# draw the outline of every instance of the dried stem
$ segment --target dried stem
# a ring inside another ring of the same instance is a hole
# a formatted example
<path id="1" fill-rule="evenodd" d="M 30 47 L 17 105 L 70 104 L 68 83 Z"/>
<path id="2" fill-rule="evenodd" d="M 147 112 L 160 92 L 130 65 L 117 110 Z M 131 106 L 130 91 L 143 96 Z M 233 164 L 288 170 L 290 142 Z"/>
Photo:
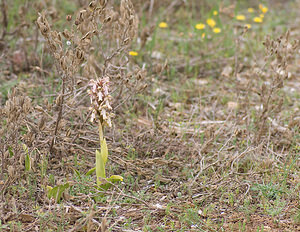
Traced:
<path id="1" fill-rule="evenodd" d="M 1 39 L 2 41 L 7 33 L 8 22 L 7 17 L 7 11 L 6 13 L 7 5 L 6 0 L 2 0 L 1 3 L 1 8 L 3 17 L 2 21 L 3 27 L 2 36 L 1 34 Z"/>
<path id="2" fill-rule="evenodd" d="M 51 142 L 49 152 L 50 150 L 50 157 L 53 152 L 53 145 L 54 147 L 56 137 L 58 130 L 59 123 L 62 118 L 63 107 L 64 101 L 65 85 L 65 78 L 62 78 L 62 90 L 61 101 L 59 103 L 59 112 L 57 116 L 56 124 L 54 134 Z"/>
<path id="3" fill-rule="evenodd" d="M 103 134 L 103 130 L 101 120 L 99 120 L 99 124 L 98 129 L 99 129 L 99 133 L 100 145 L 102 140 L 103 142 L 104 137 Z"/>

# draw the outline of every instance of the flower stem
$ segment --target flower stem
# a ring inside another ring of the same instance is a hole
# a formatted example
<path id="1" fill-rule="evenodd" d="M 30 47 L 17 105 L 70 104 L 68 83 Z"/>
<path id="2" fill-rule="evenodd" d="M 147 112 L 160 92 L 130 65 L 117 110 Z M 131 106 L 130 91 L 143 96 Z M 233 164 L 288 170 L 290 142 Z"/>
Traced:
<path id="1" fill-rule="evenodd" d="M 104 138 L 103 134 L 103 130 L 101 120 L 99 120 L 99 127 L 98 125 L 99 132 L 100 146 L 101 144 L 101 140 L 102 142 Z"/>

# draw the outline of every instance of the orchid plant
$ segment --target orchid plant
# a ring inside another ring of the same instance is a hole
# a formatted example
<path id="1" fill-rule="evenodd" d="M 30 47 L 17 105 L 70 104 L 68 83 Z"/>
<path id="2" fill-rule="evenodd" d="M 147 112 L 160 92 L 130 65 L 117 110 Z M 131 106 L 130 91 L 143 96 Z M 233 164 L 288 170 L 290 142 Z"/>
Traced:
<path id="1" fill-rule="evenodd" d="M 97 183 L 98 187 L 106 191 L 114 182 L 123 181 L 123 177 L 116 175 L 106 178 L 105 167 L 108 157 L 108 150 L 106 140 L 104 137 L 104 126 L 112 127 L 111 117 L 113 117 L 112 108 L 110 104 L 111 96 L 109 93 L 109 77 L 108 76 L 95 80 L 90 80 L 90 88 L 88 92 L 90 96 L 91 104 L 91 122 L 98 121 L 98 128 L 100 144 L 100 151 L 96 149 L 96 167 L 88 171 L 87 175 L 91 175 L 96 170 Z"/>

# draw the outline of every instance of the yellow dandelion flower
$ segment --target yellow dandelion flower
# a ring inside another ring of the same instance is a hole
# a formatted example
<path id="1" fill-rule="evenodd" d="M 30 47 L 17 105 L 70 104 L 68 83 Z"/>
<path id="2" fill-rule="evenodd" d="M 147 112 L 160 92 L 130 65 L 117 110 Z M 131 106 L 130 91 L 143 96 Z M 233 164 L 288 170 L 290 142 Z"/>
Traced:
<path id="1" fill-rule="evenodd" d="M 243 21 L 247 18 L 243 15 L 238 15 L 237 14 L 236 19 L 240 21 Z"/>
<path id="2" fill-rule="evenodd" d="M 254 11 L 254 8 L 248 8 L 248 12 L 251 13 L 255 12 Z"/>
<path id="3" fill-rule="evenodd" d="M 252 27 L 251 24 L 246 24 L 245 27 L 247 27 L 249 29 Z"/>
<path id="4" fill-rule="evenodd" d="M 216 23 L 214 19 L 208 18 L 210 19 L 206 19 L 208 20 L 206 21 L 208 25 L 212 28 L 215 27 Z"/>
<path id="5" fill-rule="evenodd" d="M 167 28 L 168 26 L 169 25 L 165 22 L 161 22 L 161 24 L 160 22 L 158 26 L 161 28 Z"/>
<path id="6" fill-rule="evenodd" d="M 216 27 L 217 28 L 213 28 L 213 32 L 217 34 L 221 32 L 221 29 Z"/>
<path id="7" fill-rule="evenodd" d="M 261 4 L 259 4 L 259 9 L 265 14 L 266 12 L 267 14 L 268 8 Z"/>
<path id="8" fill-rule="evenodd" d="M 260 18 L 264 18 L 264 14 L 260 14 L 259 16 Z"/>
<path id="9" fill-rule="evenodd" d="M 264 14 L 268 12 L 268 8 L 267 7 L 263 7 L 261 10 Z"/>
<path id="10" fill-rule="evenodd" d="M 253 21 L 257 23 L 262 23 L 263 21 L 264 20 L 260 17 L 257 17 L 253 18 Z"/>
<path id="11" fill-rule="evenodd" d="M 213 11 L 213 15 L 218 15 L 218 11 L 214 10 L 216 11 Z"/>
<path id="12" fill-rule="evenodd" d="M 203 40 L 205 37 L 205 33 L 201 33 L 203 34 L 201 36 Z"/>
<path id="13" fill-rule="evenodd" d="M 138 52 L 134 51 L 130 51 L 129 54 L 131 56 L 138 56 Z"/>
<path id="14" fill-rule="evenodd" d="M 201 23 L 197 24 L 196 23 L 195 28 L 198 30 L 203 30 L 205 28 L 205 24 Z"/>

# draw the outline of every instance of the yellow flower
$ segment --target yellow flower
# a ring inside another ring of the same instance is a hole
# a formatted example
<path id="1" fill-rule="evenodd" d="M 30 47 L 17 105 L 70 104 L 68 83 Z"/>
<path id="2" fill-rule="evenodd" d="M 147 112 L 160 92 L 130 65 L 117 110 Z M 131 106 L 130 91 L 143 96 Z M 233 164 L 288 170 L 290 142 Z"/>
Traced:
<path id="1" fill-rule="evenodd" d="M 212 28 L 215 27 L 216 23 L 214 19 L 208 18 L 210 19 L 206 19 L 208 20 L 206 21 L 208 25 Z"/>
<path id="2" fill-rule="evenodd" d="M 259 8 L 264 14 L 267 13 L 268 9 L 267 7 L 266 7 L 261 4 L 259 4 Z"/>
<path id="3" fill-rule="evenodd" d="M 268 9 L 267 7 L 263 7 L 261 10 L 264 14 L 267 13 Z"/>
<path id="4" fill-rule="evenodd" d="M 217 34 L 221 32 L 221 29 L 216 27 L 216 28 L 213 29 L 213 32 Z"/>
<path id="5" fill-rule="evenodd" d="M 251 13 L 255 12 L 254 11 L 254 9 L 252 8 L 248 8 L 248 12 Z"/>
<path id="6" fill-rule="evenodd" d="M 245 27 L 247 27 L 249 29 L 252 27 L 251 24 L 246 24 Z"/>
<path id="7" fill-rule="evenodd" d="M 253 21 L 257 23 L 262 23 L 263 21 L 264 20 L 260 17 L 257 17 L 253 18 Z"/>
<path id="8" fill-rule="evenodd" d="M 195 28 L 198 30 L 203 30 L 205 28 L 205 24 L 201 23 L 197 24 L 196 23 Z"/>
<path id="9" fill-rule="evenodd" d="M 161 24 L 160 22 L 158 26 L 161 28 L 167 28 L 168 26 L 169 25 L 165 22 L 161 22 Z"/>
<path id="10" fill-rule="evenodd" d="M 264 14 L 260 14 L 260 16 L 259 14 L 260 18 L 264 18 Z"/>
<path id="11" fill-rule="evenodd" d="M 213 11 L 213 15 L 218 15 L 218 11 L 214 10 L 216 11 Z"/>
<path id="12" fill-rule="evenodd" d="M 203 40 L 205 37 L 205 33 L 201 33 L 203 34 L 201 36 Z"/>
<path id="13" fill-rule="evenodd" d="M 244 15 L 238 15 L 237 14 L 236 19 L 240 21 L 244 21 L 246 19 Z"/>
<path id="14" fill-rule="evenodd" d="M 129 54 L 131 56 L 138 56 L 138 52 L 132 51 L 130 51 Z"/>

